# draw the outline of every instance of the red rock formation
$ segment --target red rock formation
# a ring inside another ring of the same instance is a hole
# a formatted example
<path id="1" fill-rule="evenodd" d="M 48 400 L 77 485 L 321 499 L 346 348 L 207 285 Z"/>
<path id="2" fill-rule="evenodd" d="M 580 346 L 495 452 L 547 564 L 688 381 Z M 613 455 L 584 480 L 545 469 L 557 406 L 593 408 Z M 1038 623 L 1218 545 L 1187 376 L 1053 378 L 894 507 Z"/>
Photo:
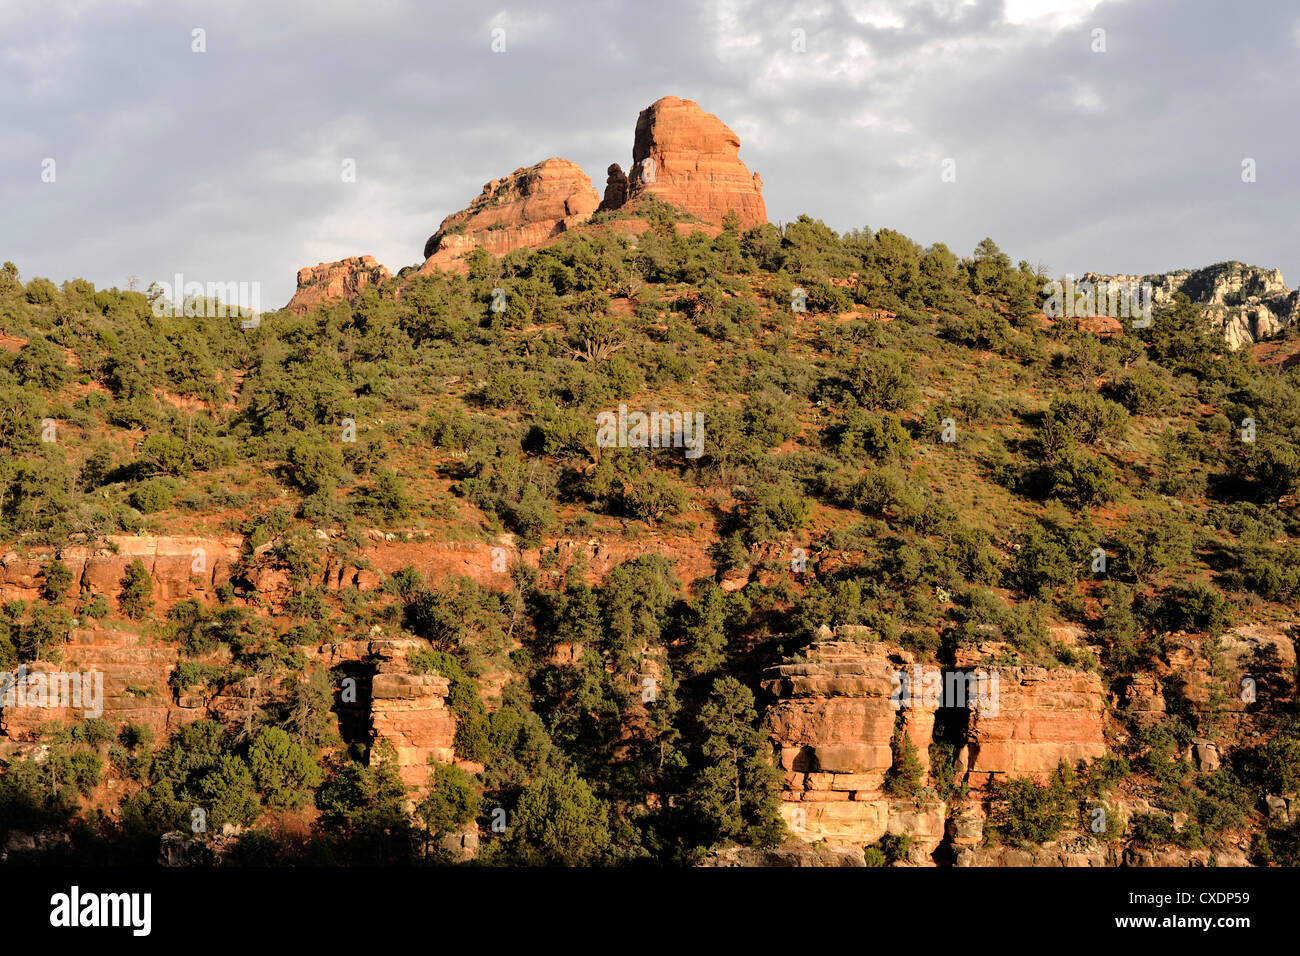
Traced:
<path id="1" fill-rule="evenodd" d="M 1286 623 L 1254 623 L 1240 625 L 1223 634 L 1213 647 L 1204 636 L 1178 632 L 1167 637 L 1166 663 L 1160 668 L 1160 680 L 1164 687 L 1175 689 L 1200 713 L 1214 716 L 1224 735 L 1230 739 L 1242 740 L 1266 731 L 1268 715 L 1279 715 L 1292 707 L 1296 696 L 1296 648 L 1289 634 L 1293 625 Z"/>
<path id="2" fill-rule="evenodd" d="M 518 248 L 537 246 L 585 223 L 595 210 L 617 210 L 642 195 L 654 195 L 717 227 L 731 210 L 737 213 L 744 229 L 767 222 L 759 175 L 750 173 L 738 156 L 740 142 L 735 133 L 692 101 L 665 96 L 640 113 L 636 128 L 632 170 L 626 175 L 618 163 L 609 165 L 603 201 L 582 169 L 568 160 L 552 158 L 485 184 L 482 194 L 465 209 L 447 216 L 425 245 L 422 273 L 435 270 L 462 271 L 464 256 L 478 247 L 498 256 Z"/>
<path id="3" fill-rule="evenodd" d="M 813 644 L 806 650 L 807 662 L 781 664 L 765 673 L 764 687 L 779 699 L 766 713 L 765 724 L 779 746 L 781 766 L 802 789 L 810 775 L 816 790 L 877 790 L 892 762 L 891 742 L 897 713 L 890 700 L 893 674 L 912 664 L 911 655 L 891 660 L 889 647 L 881 643 L 862 644 L 846 641 L 826 641 Z"/>
<path id="4" fill-rule="evenodd" d="M 297 291 L 286 307 L 290 311 L 303 315 L 321 303 L 341 299 L 353 302 L 365 288 L 378 285 L 390 278 L 392 274 L 371 256 L 366 255 L 299 269 L 297 276 Z"/>
<path id="5" fill-rule="evenodd" d="M 372 643 L 371 652 L 379 661 L 371 686 L 372 760 L 392 758 L 401 777 L 408 786 L 421 787 L 428 782 L 430 759 L 443 763 L 452 763 L 456 719 L 446 704 L 450 681 L 438 674 L 412 674 L 406 658 L 410 652 L 427 646 L 424 642 L 412 640 L 380 640 Z"/>
<path id="6" fill-rule="evenodd" d="M 153 644 L 138 634 L 123 630 L 78 628 L 71 631 L 66 644 L 61 647 L 62 659 L 57 663 L 38 661 L 26 665 L 27 674 L 59 672 L 70 673 L 102 674 L 102 717 L 116 725 L 132 722 L 150 727 L 160 737 L 175 730 L 179 725 L 205 715 L 198 711 L 187 713 L 175 708 L 168 680 L 178 660 L 178 648 Z M 41 726 L 51 721 L 69 724 L 79 723 L 86 717 L 90 701 L 83 699 L 81 707 L 61 707 L 8 706 L 0 716 L 0 730 L 10 741 L 30 741 L 38 739 Z"/>
<path id="7" fill-rule="evenodd" d="M 482 194 L 465 209 L 446 217 L 426 245 L 424 252 L 426 260 L 420 271 L 463 269 L 460 259 L 473 249 L 482 248 L 498 256 L 518 248 L 537 245 L 587 220 L 600 204 L 600 198 L 582 169 L 568 160 L 552 158 L 530 167 L 518 169 L 508 176 L 485 184 Z"/>
<path id="8" fill-rule="evenodd" d="M 782 814 L 795 834 L 804 840 L 860 845 L 870 844 L 886 833 L 907 833 L 916 839 L 917 862 L 925 862 L 948 833 L 954 847 L 973 845 L 982 838 L 982 813 L 977 806 L 949 805 L 931 796 L 902 801 L 884 793 L 885 775 L 893 763 L 891 741 L 898 727 L 915 743 L 924 772 L 920 783 L 930 786 L 928 754 L 940 700 L 953 706 L 952 698 L 932 697 L 922 685 L 933 665 L 918 669 L 912 653 L 880 641 L 868 627 L 840 627 L 833 632 L 824 627 L 800 659 L 765 671 L 762 687 L 776 697 L 763 716 L 785 774 Z M 1071 766 L 1104 754 L 1102 686 L 1098 675 L 1070 668 L 984 667 L 998 682 L 979 685 L 977 698 L 967 697 L 964 718 L 966 738 L 958 754 L 956 780 L 978 789 L 1000 776 L 1047 777 L 1063 759 Z M 896 707 L 894 697 L 902 685 L 899 674 L 908 674 L 913 686 L 905 707 Z M 979 660 L 957 662 L 963 669 L 978 668 Z M 932 685 L 947 688 L 947 680 Z"/>
<path id="9" fill-rule="evenodd" d="M 999 680 L 997 711 L 988 713 L 977 708 L 971 710 L 966 751 L 969 761 L 967 781 L 975 788 L 1000 777 L 1030 776 L 1041 780 L 1054 772 L 1062 761 L 1070 766 L 1102 756 L 1106 749 L 1103 733 L 1104 696 L 1099 674 L 1068 668 L 1004 667 L 995 669 Z"/>
<path id="10" fill-rule="evenodd" d="M 613 163 L 607 169 L 607 182 L 603 200 L 600 207 L 602 211 L 614 210 L 622 206 L 627 201 L 628 193 L 628 178 L 618 163 Z"/>
<path id="11" fill-rule="evenodd" d="M 739 157 L 739 137 L 714 115 L 704 112 L 695 102 L 668 95 L 640 112 L 636 127 L 632 167 L 628 175 L 628 201 L 644 194 L 654 195 L 708 222 L 721 223 L 729 211 L 735 211 L 745 229 L 767 222 L 759 175 L 751 174 Z"/>
<path id="12" fill-rule="evenodd" d="M 897 800 L 883 793 L 884 775 L 893 763 L 891 741 L 899 714 L 892 701 L 895 674 L 913 666 L 912 654 L 876 641 L 869 628 L 837 627 L 833 640 L 821 640 L 805 650 L 806 661 L 781 664 L 764 673 L 763 688 L 779 698 L 765 713 L 764 725 L 773 738 L 785 776 L 781 813 L 795 836 L 810 842 L 825 840 L 831 844 L 865 846 L 890 833 L 907 833 L 915 839 L 917 862 L 924 862 L 945 837 L 946 803 L 935 799 Z M 929 747 L 934 713 L 904 714 L 903 726 L 923 754 Z M 832 637 L 828 629 L 822 629 L 822 638 Z"/>
<path id="13" fill-rule="evenodd" d="M 108 538 L 109 548 L 66 547 L 57 553 L 57 558 L 74 573 L 74 593 L 81 592 L 102 595 L 112 603 L 120 593 L 124 575 L 132 562 L 139 558 L 155 584 L 153 596 L 158 612 L 164 612 L 177 601 L 189 597 L 213 597 L 217 588 L 229 580 L 232 565 L 238 560 L 241 540 L 238 536 L 218 539 L 180 536 L 143 537 L 121 535 Z M 24 558 L 11 551 L 0 558 L 0 599 L 8 601 L 17 599 L 32 600 L 39 594 L 37 573 L 50 554 Z"/>

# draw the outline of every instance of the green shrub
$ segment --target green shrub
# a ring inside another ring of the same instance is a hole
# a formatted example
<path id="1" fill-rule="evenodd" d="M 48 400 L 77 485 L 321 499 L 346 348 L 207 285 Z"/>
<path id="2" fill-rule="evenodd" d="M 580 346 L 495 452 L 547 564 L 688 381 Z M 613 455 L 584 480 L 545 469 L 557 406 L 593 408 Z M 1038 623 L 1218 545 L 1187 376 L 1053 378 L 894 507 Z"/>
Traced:
<path id="1" fill-rule="evenodd" d="M 295 808 L 306 804 L 310 792 L 321 783 L 323 775 L 319 767 L 306 750 L 292 740 L 288 733 L 281 729 L 273 727 L 260 730 L 249 747 L 248 764 L 256 789 L 268 806 L 278 808 Z"/>
<path id="2" fill-rule="evenodd" d="M 42 593 L 46 600 L 55 603 L 61 602 L 74 580 L 74 575 L 70 568 L 61 561 L 54 560 L 46 565 L 43 570 Z"/>
<path id="3" fill-rule="evenodd" d="M 991 838 L 1015 846 L 1039 844 L 1053 840 L 1074 821 L 1074 802 L 1071 797 L 1068 775 L 1059 769 L 1048 784 L 1039 784 L 1028 778 L 1015 778 L 993 784 L 991 791 L 994 801 L 988 817 L 986 831 Z"/>
<path id="4" fill-rule="evenodd" d="M 913 796 L 919 793 L 922 787 L 923 769 L 920 762 L 918 749 L 907 733 L 898 730 L 890 743 L 894 761 L 884 777 L 884 791 L 892 796 L 904 797 Z"/>
<path id="5" fill-rule="evenodd" d="M 426 795 L 416 806 L 415 811 L 417 817 L 431 834 L 436 837 L 452 832 L 473 820 L 477 815 L 480 802 L 469 775 L 462 769 L 454 765 L 435 763 L 431 768 Z"/>
<path id="6" fill-rule="evenodd" d="M 169 508 L 174 503 L 179 486 L 173 478 L 162 477 L 149 480 L 133 489 L 130 496 L 130 504 L 144 514 L 152 514 Z"/>
<path id="7" fill-rule="evenodd" d="M 122 589 L 119 601 L 125 614 L 132 620 L 139 620 L 154 608 L 152 579 L 141 560 L 137 558 L 128 567 L 122 582 Z"/>
<path id="8" fill-rule="evenodd" d="M 546 771 L 526 786 L 520 795 L 505 842 L 512 859 L 526 865 L 590 865 L 600 862 L 609 849 L 611 839 L 608 808 L 591 790 L 587 783 L 571 771 Z"/>

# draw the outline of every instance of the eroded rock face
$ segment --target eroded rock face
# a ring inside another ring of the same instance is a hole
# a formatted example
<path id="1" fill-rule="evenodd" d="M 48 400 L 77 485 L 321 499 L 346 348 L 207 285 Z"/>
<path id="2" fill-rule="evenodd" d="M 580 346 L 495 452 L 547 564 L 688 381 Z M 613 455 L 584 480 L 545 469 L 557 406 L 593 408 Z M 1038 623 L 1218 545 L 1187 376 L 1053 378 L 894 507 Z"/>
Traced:
<path id="1" fill-rule="evenodd" d="M 751 173 L 739 158 L 740 138 L 714 115 L 706 112 L 695 102 L 667 95 L 640 112 L 636 126 L 632 167 L 627 174 L 627 201 L 649 193 L 710 223 L 721 223 L 729 211 L 737 213 L 744 230 L 767 222 L 761 177 Z M 608 189 L 606 203 L 611 199 Z"/>
<path id="2" fill-rule="evenodd" d="M 212 598 L 219 587 L 229 580 L 232 567 L 239 559 L 240 537 L 210 538 L 183 536 L 142 537 L 121 535 L 108 537 L 110 548 L 67 547 L 57 551 L 57 558 L 74 573 L 72 593 L 103 595 L 110 603 L 116 603 L 127 570 L 138 558 L 153 580 L 156 611 L 161 614 L 179 600 L 187 597 Z M 25 557 L 11 551 L 0 558 L 0 600 L 33 600 L 39 595 L 40 575 L 52 555 L 48 553 Z"/>
<path id="3" fill-rule="evenodd" d="M 47 676 L 58 673 L 98 675 L 103 698 L 95 702 L 94 676 L 80 688 L 89 693 L 79 697 L 80 707 L 18 705 L 19 698 L 15 692 L 13 705 L 0 711 L 0 732 L 11 741 L 37 741 L 42 725 L 54 721 L 68 725 L 79 723 L 88 716 L 99 716 L 117 726 L 130 722 L 150 727 L 160 739 L 183 724 L 207 715 L 199 710 L 188 711 L 175 707 L 168 679 L 178 660 L 178 648 L 149 642 L 140 635 L 125 630 L 77 628 L 70 631 L 67 643 L 60 648 L 62 658 L 57 664 L 40 660 L 25 665 L 27 675 L 43 675 L 45 689 L 53 690 L 54 682 Z M 51 693 L 42 702 L 60 704 L 64 698 Z M 92 703 L 98 703 L 99 714 L 92 713 Z M 67 701 L 73 701 L 69 687 Z"/>
<path id="4" fill-rule="evenodd" d="M 1043 780 L 1063 762 L 1072 767 L 1102 756 L 1106 750 L 1103 732 L 1104 697 L 1101 677 L 1096 673 L 1068 668 L 998 667 L 998 705 L 995 711 L 971 709 L 964 751 L 967 763 L 966 782 L 976 789 L 1000 778 L 1025 776 Z"/>
<path id="5" fill-rule="evenodd" d="M 378 661 L 371 688 L 372 761 L 391 756 L 402 779 L 409 787 L 423 787 L 428 781 L 430 759 L 443 763 L 452 763 L 456 719 L 446 704 L 450 681 L 438 674 L 412 674 L 407 658 L 411 652 L 427 646 L 423 642 L 411 640 L 382 640 L 371 643 L 371 653 Z"/>
<path id="6" fill-rule="evenodd" d="M 609 166 L 607 170 L 607 182 L 603 200 L 600 207 L 601 210 L 611 210 L 619 208 L 626 202 L 628 195 L 628 178 L 626 174 L 617 162 Z"/>
<path id="7" fill-rule="evenodd" d="M 781 766 L 792 789 L 822 791 L 878 790 L 892 762 L 891 744 L 897 713 L 890 699 L 895 672 L 913 665 L 912 655 L 880 643 L 858 643 L 847 641 L 825 641 L 812 644 L 806 651 L 807 662 L 781 664 L 766 671 L 762 687 L 779 699 L 766 713 L 764 723 L 779 748 Z"/>
<path id="8" fill-rule="evenodd" d="M 918 859 L 923 861 L 943 840 L 947 815 L 945 802 L 934 799 L 899 800 L 883 793 L 884 778 L 893 761 L 891 742 L 897 721 L 917 745 L 919 753 L 927 753 L 933 726 L 933 711 L 908 709 L 900 716 L 891 699 L 895 685 L 894 676 L 915 663 L 910 653 L 877 641 L 867 628 L 838 628 L 831 640 L 818 641 L 805 650 L 806 661 L 782 664 L 766 671 L 762 687 L 778 699 L 765 712 L 764 725 L 773 739 L 785 777 L 781 813 L 795 835 L 810 842 L 824 840 L 833 845 L 866 846 L 889 833 L 912 836 Z"/>
<path id="9" fill-rule="evenodd" d="M 1288 289 L 1279 270 L 1262 268 L 1235 261 L 1229 261 L 1198 269 L 1140 276 L 1127 275 L 1103 276 L 1090 273 L 1082 278 L 1100 282 L 1112 279 L 1120 283 L 1149 282 L 1152 286 L 1152 303 L 1158 308 L 1167 305 L 1178 291 L 1186 294 L 1191 301 L 1205 308 L 1207 319 L 1222 331 L 1229 346 L 1234 349 L 1265 339 L 1300 321 L 1300 290 Z"/>
<path id="10" fill-rule="evenodd" d="M 575 164 L 565 159 L 551 158 L 530 167 L 517 169 L 508 176 L 485 184 L 482 194 L 465 209 L 446 217 L 425 245 L 425 260 L 420 272 L 460 269 L 462 257 L 478 247 L 498 256 L 518 248 L 537 245 L 587 220 L 600 204 L 600 198 L 587 175 Z"/>
<path id="11" fill-rule="evenodd" d="M 286 307 L 288 311 L 304 314 L 324 302 L 339 300 L 354 301 L 366 288 L 376 286 L 391 278 L 391 273 L 371 256 L 366 255 L 299 269 L 297 276 L 297 291 Z"/>
<path id="12" fill-rule="evenodd" d="M 1275 718 L 1293 706 L 1296 693 L 1296 646 L 1290 634 L 1295 625 L 1287 623 L 1241 624 L 1223 634 L 1213 647 L 1205 636 L 1178 632 L 1167 637 L 1166 661 L 1161 664 L 1161 678 L 1164 684 L 1177 690 L 1198 713 L 1213 717 L 1227 739 L 1241 741 L 1265 732 L 1270 717 Z"/>
<path id="13" fill-rule="evenodd" d="M 467 208 L 446 217 L 424 247 L 425 262 L 419 271 L 465 271 L 464 258 L 477 248 L 499 256 L 516 249 L 537 246 L 585 223 L 596 210 L 617 210 L 642 195 L 654 195 L 717 227 L 731 210 L 737 213 L 744 229 L 767 222 L 759 175 L 751 173 L 739 159 L 739 137 L 715 116 L 703 111 L 696 103 L 670 96 L 660 99 L 640 113 L 636 127 L 632 168 L 627 174 L 617 162 L 608 166 L 603 200 L 581 168 L 566 159 L 551 158 L 484 185 L 483 192 Z"/>
<path id="14" fill-rule="evenodd" d="M 913 837 L 913 862 L 928 862 L 945 838 L 953 848 L 976 845 L 982 840 L 984 814 L 978 796 L 991 781 L 1013 777 L 1047 778 L 1063 760 L 1072 767 L 1105 754 L 1102 684 L 1098 675 L 1070 668 L 982 666 L 979 648 L 942 674 L 980 672 L 998 681 L 966 686 L 964 701 L 954 696 L 945 678 L 942 693 L 933 697 L 919 690 L 929 665 L 919 669 L 913 653 L 881 641 L 866 627 L 841 627 L 832 632 L 824 627 L 799 659 L 768 669 L 761 686 L 775 698 L 763 715 L 785 777 L 781 812 L 793 832 L 802 839 L 865 847 L 889 833 Z M 974 795 L 970 801 L 944 802 L 933 795 L 940 782 L 930 778 L 929 752 L 941 712 L 948 739 L 957 746 L 954 785 L 966 784 Z M 921 786 L 931 788 L 914 798 L 899 799 L 885 791 L 886 775 L 894 761 L 891 741 L 899 731 L 915 744 L 922 771 Z M 896 706 L 902 675 L 909 675 L 915 690 L 901 707 Z"/>

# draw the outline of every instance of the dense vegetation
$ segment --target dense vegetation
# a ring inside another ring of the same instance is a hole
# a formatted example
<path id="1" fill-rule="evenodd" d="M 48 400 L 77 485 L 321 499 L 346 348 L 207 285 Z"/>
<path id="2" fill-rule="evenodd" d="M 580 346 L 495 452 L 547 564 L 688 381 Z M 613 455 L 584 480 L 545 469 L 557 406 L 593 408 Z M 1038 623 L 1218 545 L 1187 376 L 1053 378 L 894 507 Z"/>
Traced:
<path id="1" fill-rule="evenodd" d="M 0 779 L 0 831 L 65 827 L 77 854 L 152 860 L 162 831 L 191 829 L 190 806 L 204 806 L 207 827 L 242 826 L 235 861 L 391 862 L 439 858 L 441 836 L 481 820 L 485 862 L 689 862 L 720 842 L 771 843 L 784 837 L 775 800 L 780 781 L 759 723 L 758 670 L 805 645 L 817 625 L 859 624 L 941 663 L 994 632 L 1006 643 L 1003 661 L 1095 667 L 1117 688 L 1165 654 L 1171 632 L 1220 633 L 1237 621 L 1291 620 L 1300 578 L 1294 497 L 1300 482 L 1300 376 L 1229 351 L 1183 298 L 1150 325 L 1105 339 L 1042 318 L 1042 275 L 984 240 L 967 259 L 885 229 L 839 235 L 807 216 L 779 228 L 679 236 L 664 208 L 639 241 L 598 228 L 498 259 L 479 253 L 465 276 L 403 274 L 382 288 L 302 317 L 280 311 L 243 330 L 237 317 L 155 317 L 148 294 L 0 274 L 0 532 L 10 547 L 62 546 L 122 533 L 242 532 L 250 568 L 264 543 L 290 578 L 293 596 L 270 616 L 246 573 L 236 575 L 216 608 L 185 601 L 158 620 L 147 574 L 129 572 L 120 601 L 69 592 L 70 576 L 47 564 L 43 600 L 0 609 L 0 666 L 9 667 L 56 651 L 75 617 L 109 618 L 182 648 L 175 691 L 260 677 L 280 688 L 240 727 L 200 721 L 165 742 L 98 722 L 51 730 L 49 760 L 13 759 Z M 1196 821 L 1194 840 L 1210 840 L 1300 775 L 1294 716 L 1278 716 L 1274 742 L 1245 750 L 1216 774 L 1197 775 L 1168 755 L 1213 728 L 1194 709 L 1172 706 L 1164 724 L 1131 735 L 1121 774 L 1008 785 L 1003 797 L 1016 811 L 991 823 L 1007 841 L 1048 839 L 1087 809 L 1083 796 L 1125 780 Z M 450 679 L 457 757 L 484 769 L 432 766 L 429 792 L 409 815 L 400 780 L 349 725 L 335 689 L 348 672 L 307 676 L 303 648 L 378 628 L 428 642 L 413 664 Z M 402 571 L 376 591 L 328 593 L 315 581 L 327 553 L 355 558 L 376 526 L 401 536 L 513 541 L 541 553 L 540 571 L 518 562 L 500 590 Z M 693 460 L 674 449 L 597 448 L 594 416 L 618 406 L 704 412 L 705 454 Z M 703 541 L 715 575 L 678 581 L 671 553 L 627 560 L 598 584 L 548 546 L 560 537 L 671 546 Z M 139 784 L 114 819 L 85 807 L 107 772 Z M 1300 834 L 1280 828 L 1258 842 L 1258 857 L 1296 863 Z M 896 793 L 914 791 L 914 757 L 900 743 Z M 766 572 L 740 591 L 724 590 L 717 581 L 748 568 Z M 1053 640 L 1048 624 L 1081 624 L 1085 641 Z M 836 569 L 807 574 L 791 559 L 798 547 L 811 567 L 833 555 Z M 1156 823 L 1137 820 L 1126 838 L 1156 841 Z M 500 694 L 483 694 L 486 675 L 502 677 Z"/>

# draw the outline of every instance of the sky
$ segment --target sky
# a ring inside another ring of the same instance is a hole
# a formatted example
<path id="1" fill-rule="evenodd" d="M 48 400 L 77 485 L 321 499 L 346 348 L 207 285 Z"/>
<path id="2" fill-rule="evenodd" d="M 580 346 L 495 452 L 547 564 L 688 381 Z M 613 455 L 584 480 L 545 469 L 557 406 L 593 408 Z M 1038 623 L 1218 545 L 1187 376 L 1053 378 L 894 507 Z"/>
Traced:
<path id="1" fill-rule="evenodd" d="M 762 175 L 769 219 L 782 223 L 805 213 L 838 230 L 887 227 L 966 255 L 987 235 L 1014 259 L 1062 272 L 1151 273 L 1236 259 L 1281 270 L 1292 286 L 1300 282 L 1300 123 L 1300 5 L 1292 0 L 668 0 L 532 3 L 299 0 L 0 0 L 0 259 L 16 262 L 23 277 L 86 278 L 100 287 L 157 281 L 258 282 L 264 310 L 288 301 L 299 267 L 369 253 L 393 270 L 416 263 L 443 216 L 467 206 L 486 182 L 554 155 L 579 163 L 601 191 L 610 162 L 629 167 L 637 112 L 665 94 L 694 100 L 739 133 L 742 161 Z"/>

